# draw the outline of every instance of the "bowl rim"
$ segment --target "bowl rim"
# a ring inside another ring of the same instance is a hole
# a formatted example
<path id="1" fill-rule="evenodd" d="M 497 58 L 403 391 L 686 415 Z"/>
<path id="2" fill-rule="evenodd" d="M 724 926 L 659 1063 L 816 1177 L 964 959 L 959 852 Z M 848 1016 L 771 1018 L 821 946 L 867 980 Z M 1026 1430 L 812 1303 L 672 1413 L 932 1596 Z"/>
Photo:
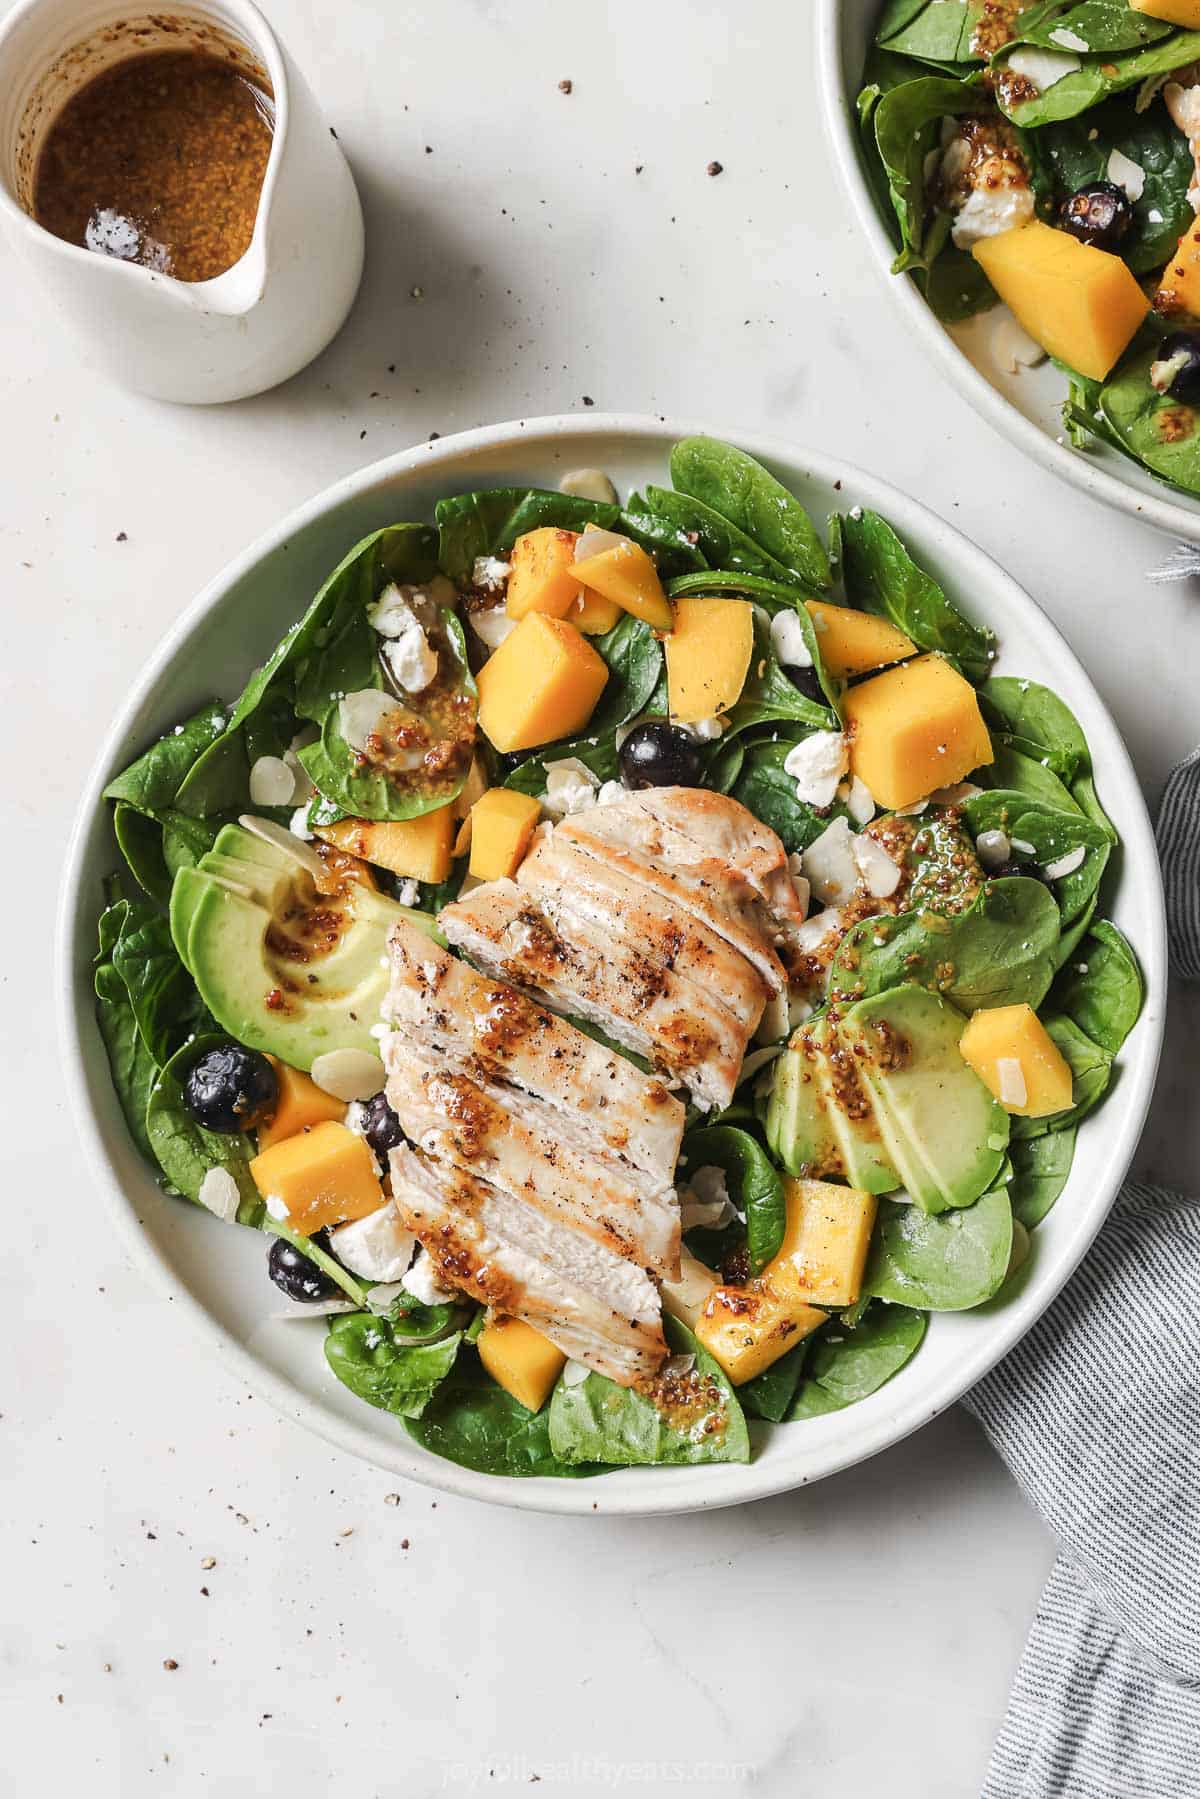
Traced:
<path id="1" fill-rule="evenodd" d="M 872 253 L 870 259 L 906 323 L 961 396 L 1003 436 L 1047 470 L 1104 505 L 1111 506 L 1173 538 L 1200 543 L 1200 497 L 1191 504 L 1170 497 L 1171 489 L 1145 493 L 1062 442 L 1056 442 L 998 391 L 972 363 L 927 305 L 912 280 L 890 272 L 896 251 L 864 179 L 856 133 L 851 78 L 842 58 L 841 23 L 851 0 L 816 0 L 814 27 L 817 39 L 816 72 L 827 136 L 832 145 L 835 164 Z"/>
<path id="2" fill-rule="evenodd" d="M 253 1391 L 332 1445 L 428 1488 L 524 1510 L 580 1515 L 661 1515 L 723 1507 L 786 1492 L 861 1462 L 900 1441 L 956 1401 L 1010 1350 L 1067 1282 L 1104 1221 L 1136 1149 L 1155 1084 L 1164 1026 L 1166 983 L 1166 926 L 1162 884 L 1150 819 L 1132 762 L 1114 720 L 1056 625 L 1000 565 L 927 506 L 853 465 L 763 433 L 634 414 L 603 413 L 515 420 L 442 438 L 381 459 L 327 486 L 267 530 L 211 579 L 161 639 L 104 735 L 78 806 L 65 862 L 55 933 L 55 990 L 60 1047 L 75 1119 L 130 1254 L 198 1337 Z M 891 518 L 903 535 L 917 525 L 954 564 L 965 587 L 1004 587 L 1013 612 L 1093 701 L 1110 734 L 1103 765 L 1105 785 L 1122 790 L 1122 841 L 1129 867 L 1138 868 L 1144 910 L 1136 945 L 1146 984 L 1139 1055 L 1124 1071 L 1125 1105 L 1107 1110 L 1112 1141 L 1104 1178 L 1088 1199 L 1069 1249 L 1043 1293 L 1016 1292 L 929 1394 L 905 1401 L 902 1380 L 884 1389 L 892 1398 L 846 1447 L 833 1446 L 807 1470 L 760 1460 L 696 1468 L 639 1468 L 591 1481 L 481 1474 L 426 1452 L 403 1432 L 387 1438 L 369 1425 L 338 1416 L 275 1372 L 176 1280 L 169 1257 L 144 1228 L 106 1148 L 102 1123 L 90 1096 L 81 1014 L 91 983 L 80 984 L 77 958 L 81 924 L 94 931 L 96 911 L 87 844 L 110 769 L 128 756 L 123 746 L 180 650 L 238 582 L 300 530 L 371 490 L 417 472 L 423 477 L 484 452 L 520 448 L 532 458 L 539 439 L 551 445 L 618 436 L 661 452 L 677 438 L 694 433 L 717 435 L 778 466 L 800 468 L 831 487 L 836 480 Z"/>

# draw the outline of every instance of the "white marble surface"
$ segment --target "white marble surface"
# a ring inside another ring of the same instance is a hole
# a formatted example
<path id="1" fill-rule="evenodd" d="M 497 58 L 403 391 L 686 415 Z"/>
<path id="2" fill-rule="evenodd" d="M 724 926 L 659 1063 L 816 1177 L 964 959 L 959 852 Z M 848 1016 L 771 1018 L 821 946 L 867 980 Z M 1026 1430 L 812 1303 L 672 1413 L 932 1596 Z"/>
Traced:
<path id="1" fill-rule="evenodd" d="M 9 1301 L 4 1313 L 0 1792 L 83 1790 L 109 1796 L 296 1794 L 368 1799 L 535 1784 L 544 1795 L 684 1785 L 689 1793 L 889 1792 L 893 1799 L 960 1799 L 976 1791 L 1052 1545 L 970 1422 L 951 1415 L 885 1457 L 823 1486 L 736 1512 L 643 1523 L 526 1517 L 432 1497 L 328 1451 L 220 1377 L 116 1248 L 59 1090 L 48 984 L 56 874 L 79 786 L 113 706 L 182 603 L 268 521 L 339 474 L 435 431 L 582 406 L 687 414 L 785 433 L 855 459 L 921 496 L 1006 562 L 1070 635 L 1124 729 L 1150 794 L 1197 735 L 1198 591 L 1144 582 L 1169 546 L 1033 472 L 915 360 L 855 239 L 820 140 L 804 5 L 658 0 L 656 5 L 275 0 L 271 15 L 319 91 L 357 172 L 368 214 L 367 282 L 345 333 L 320 363 L 281 391 L 231 409 L 177 411 L 115 393 L 64 338 L 41 300 L 7 264 L 0 285 L 5 850 L 3 970 Z M 1162 1087 L 1139 1163 L 1180 1183 L 1196 1178 L 1198 1125 L 1183 1056 L 1200 1021 L 1177 1002 Z"/>

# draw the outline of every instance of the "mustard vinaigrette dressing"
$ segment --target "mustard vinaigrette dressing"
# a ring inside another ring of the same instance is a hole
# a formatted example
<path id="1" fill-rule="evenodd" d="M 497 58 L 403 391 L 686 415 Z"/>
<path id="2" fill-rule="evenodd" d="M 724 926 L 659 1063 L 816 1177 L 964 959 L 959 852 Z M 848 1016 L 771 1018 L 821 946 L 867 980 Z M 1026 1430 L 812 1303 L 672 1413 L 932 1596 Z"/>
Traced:
<path id="1" fill-rule="evenodd" d="M 100 254 L 130 261 L 186 282 L 200 282 L 221 275 L 242 257 L 251 241 L 273 134 L 273 100 L 270 92 L 229 61 L 199 50 L 149 52 L 121 61 L 91 80 L 65 104 L 49 132 L 34 173 L 33 212 L 37 222 L 57 237 Z"/>

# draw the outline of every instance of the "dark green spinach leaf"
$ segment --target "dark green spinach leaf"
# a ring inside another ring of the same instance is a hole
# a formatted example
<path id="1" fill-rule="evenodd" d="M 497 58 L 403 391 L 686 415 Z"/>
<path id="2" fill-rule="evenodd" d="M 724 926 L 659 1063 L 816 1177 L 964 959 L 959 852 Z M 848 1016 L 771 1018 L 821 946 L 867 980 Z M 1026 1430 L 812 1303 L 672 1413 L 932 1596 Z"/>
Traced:
<path id="1" fill-rule="evenodd" d="M 1012 1211 L 1004 1186 L 995 1186 L 968 1207 L 933 1215 L 915 1206 L 882 1198 L 862 1291 L 892 1303 L 932 1311 L 964 1310 L 983 1304 L 996 1293 L 1006 1277 L 1012 1246 Z"/>
<path id="2" fill-rule="evenodd" d="M 889 524 L 876 513 L 865 509 L 858 517 L 853 511 L 842 518 L 846 588 L 851 603 L 889 620 L 922 650 L 941 653 L 954 659 L 973 680 L 982 681 L 989 673 L 994 657 L 995 638 L 990 629 L 970 623 L 949 600 L 937 582 L 919 567 Z"/>
<path id="3" fill-rule="evenodd" d="M 830 585 L 830 571 L 825 549 L 807 513 L 792 493 L 755 459 L 734 446 L 700 436 L 683 439 L 673 447 L 669 461 L 674 489 L 704 503 L 755 543 L 804 584 L 824 589 Z"/>
<path id="4" fill-rule="evenodd" d="M 836 1318 L 814 1339 L 805 1370 L 805 1377 L 787 1415 L 789 1420 L 801 1420 L 829 1413 L 857 1402 L 879 1389 L 913 1357 L 923 1340 L 927 1321 L 924 1312 L 902 1305 L 884 1305 L 877 1302 L 870 1305 L 852 1329 Z"/>
<path id="5" fill-rule="evenodd" d="M 338 1380 L 361 1400 L 407 1420 L 419 1419 L 456 1362 L 462 1341 L 462 1332 L 455 1332 L 431 1343 L 414 1344 L 389 1320 L 366 1311 L 331 1316 L 324 1345 L 326 1361 Z"/>
<path id="6" fill-rule="evenodd" d="M 782 1178 L 757 1140 L 742 1129 L 726 1125 L 714 1125 L 689 1132 L 684 1146 L 687 1159 L 682 1178 L 702 1167 L 717 1166 L 725 1173 L 733 1205 L 746 1216 L 747 1241 L 752 1273 L 757 1274 L 778 1253 L 785 1232 L 786 1212 Z"/>

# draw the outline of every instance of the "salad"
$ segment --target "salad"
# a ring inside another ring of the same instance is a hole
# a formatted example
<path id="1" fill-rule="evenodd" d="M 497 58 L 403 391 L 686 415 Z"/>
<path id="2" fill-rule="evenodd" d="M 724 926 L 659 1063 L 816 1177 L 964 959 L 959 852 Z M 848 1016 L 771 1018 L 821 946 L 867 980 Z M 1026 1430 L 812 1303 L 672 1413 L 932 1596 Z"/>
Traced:
<path id="1" fill-rule="evenodd" d="M 1077 449 L 1108 445 L 1178 490 L 1200 495 L 1200 223 L 1200 9 L 1190 0 L 884 0 L 857 103 L 867 162 L 885 216 L 894 216 L 898 253 L 893 269 L 910 272 L 937 316 L 952 324 L 1004 301 L 1015 317 L 997 325 L 997 348 L 1012 371 L 1051 357 L 1065 378 L 1064 426 Z"/>
<path id="2" fill-rule="evenodd" d="M 994 673 L 996 642 L 916 563 L 884 518 L 854 506 L 819 533 L 794 496 L 740 449 L 694 437 L 673 447 L 669 481 L 619 499 L 600 470 L 576 471 L 559 491 L 512 488 L 446 496 L 434 517 L 378 530 L 351 550 L 237 698 L 205 702 L 111 780 L 104 792 L 124 865 L 108 882 L 95 975 L 98 1022 L 130 1134 L 167 1191 L 265 1239 L 264 1307 L 319 1328 L 331 1375 L 434 1453 L 490 1474 L 575 1477 L 629 1465 L 747 1461 L 764 1422 L 791 1426 L 865 1399 L 917 1353 L 931 1312 L 979 1307 L 1003 1292 L 1068 1178 L 1078 1125 L 1104 1097 L 1143 998 L 1136 956 L 1101 910 L 1102 878 L 1117 845 L 1078 721 L 1047 684 Z"/>

